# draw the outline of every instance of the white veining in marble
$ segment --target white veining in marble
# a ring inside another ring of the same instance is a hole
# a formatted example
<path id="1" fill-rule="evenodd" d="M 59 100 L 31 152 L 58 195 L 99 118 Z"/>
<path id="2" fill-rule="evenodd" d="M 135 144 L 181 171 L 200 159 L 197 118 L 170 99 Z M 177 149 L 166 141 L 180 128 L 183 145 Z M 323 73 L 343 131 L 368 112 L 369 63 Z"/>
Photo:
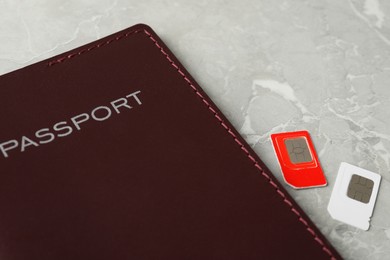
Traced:
<path id="1" fill-rule="evenodd" d="M 390 259 L 390 19 L 390 2 L 385 0 L 298 0 L 294 1 L 284 0 L 181 1 L 81 0 L 62 1 L 58 0 L 0 0 L 0 75 L 14 70 L 97 39 L 140 22 L 148 24 L 153 27 L 264 161 L 283 183 L 279 168 L 269 138 L 269 133 L 302 129 L 310 131 L 329 183 L 328 187 L 296 191 L 285 185 L 287 189 L 346 259 Z M 366 232 L 331 219 L 326 209 L 339 165 L 342 160 L 382 174 L 382 182 L 370 229 Z"/>

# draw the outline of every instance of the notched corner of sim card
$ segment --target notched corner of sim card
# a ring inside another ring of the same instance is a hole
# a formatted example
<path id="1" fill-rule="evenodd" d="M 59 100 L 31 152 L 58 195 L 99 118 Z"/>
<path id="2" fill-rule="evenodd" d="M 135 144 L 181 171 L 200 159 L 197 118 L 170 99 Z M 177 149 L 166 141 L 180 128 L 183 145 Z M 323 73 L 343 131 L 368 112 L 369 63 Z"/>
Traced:
<path id="1" fill-rule="evenodd" d="M 336 220 L 341 222 L 366 231 L 369 229 L 370 225 L 370 221 L 371 217 L 369 217 L 362 219 L 355 219 L 349 215 L 346 215 L 342 214 L 342 209 L 332 206 L 334 205 L 329 204 L 327 208 L 328 211 L 332 218 Z"/>
<path id="2" fill-rule="evenodd" d="M 316 184 L 312 186 L 299 187 L 295 186 L 285 178 L 283 174 L 282 175 L 284 180 L 286 184 L 293 188 L 297 190 L 303 190 L 313 188 L 317 188 L 326 187 L 328 184 L 327 180 L 325 178 L 324 181 L 322 184 Z"/>

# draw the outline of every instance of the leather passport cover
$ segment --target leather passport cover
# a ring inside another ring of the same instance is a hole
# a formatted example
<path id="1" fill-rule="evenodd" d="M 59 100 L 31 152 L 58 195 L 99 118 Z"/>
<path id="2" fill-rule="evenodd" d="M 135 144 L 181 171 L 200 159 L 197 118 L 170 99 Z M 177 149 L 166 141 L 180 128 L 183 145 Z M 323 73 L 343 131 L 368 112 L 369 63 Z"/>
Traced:
<path id="1" fill-rule="evenodd" d="M 341 259 L 339 255 L 273 176 L 266 167 L 155 33 L 148 26 L 140 24 L 69 52 L 10 73 L 0 76 L 0 258 L 4 260 L 119 259 Z"/>

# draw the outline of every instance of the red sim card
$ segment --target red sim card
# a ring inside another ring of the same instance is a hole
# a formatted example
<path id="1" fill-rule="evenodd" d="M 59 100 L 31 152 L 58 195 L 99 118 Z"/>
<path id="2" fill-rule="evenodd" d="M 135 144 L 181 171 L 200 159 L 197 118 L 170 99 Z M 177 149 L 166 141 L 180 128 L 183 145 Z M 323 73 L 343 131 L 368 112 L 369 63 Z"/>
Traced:
<path id="1" fill-rule="evenodd" d="M 320 166 L 319 161 L 309 134 L 307 131 L 298 131 L 296 132 L 292 132 L 273 134 L 271 136 L 272 141 L 275 152 L 279 161 L 280 166 L 286 183 L 296 189 L 308 188 L 311 187 L 326 186 L 327 182 Z"/>

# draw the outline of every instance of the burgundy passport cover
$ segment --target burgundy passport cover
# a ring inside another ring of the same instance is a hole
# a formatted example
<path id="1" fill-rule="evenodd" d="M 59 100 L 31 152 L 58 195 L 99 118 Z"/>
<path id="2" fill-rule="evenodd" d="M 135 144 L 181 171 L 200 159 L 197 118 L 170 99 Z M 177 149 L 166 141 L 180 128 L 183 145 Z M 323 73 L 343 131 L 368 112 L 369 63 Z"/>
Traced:
<path id="1" fill-rule="evenodd" d="M 147 25 L 137 25 L 59 56 L 32 65 L 0 77 L 0 258 L 4 260 L 87 259 L 302 259 L 340 259 L 339 255 L 288 194 L 155 33 Z"/>

